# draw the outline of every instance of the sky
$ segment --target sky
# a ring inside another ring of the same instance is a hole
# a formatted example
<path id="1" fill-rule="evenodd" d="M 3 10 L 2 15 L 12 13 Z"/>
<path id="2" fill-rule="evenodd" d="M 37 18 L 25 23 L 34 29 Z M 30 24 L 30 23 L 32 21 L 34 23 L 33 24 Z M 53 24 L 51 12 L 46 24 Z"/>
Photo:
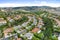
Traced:
<path id="1" fill-rule="evenodd" d="M 14 7 L 27 6 L 47 6 L 56 7 L 60 7 L 60 0 L 0 0 L 0 7 Z"/>

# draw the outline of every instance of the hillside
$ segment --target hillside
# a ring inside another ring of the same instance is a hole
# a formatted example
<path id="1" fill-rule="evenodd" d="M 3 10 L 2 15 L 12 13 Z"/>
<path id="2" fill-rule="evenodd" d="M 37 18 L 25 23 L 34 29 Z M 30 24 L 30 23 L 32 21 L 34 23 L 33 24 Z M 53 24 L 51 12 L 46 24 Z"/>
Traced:
<path id="1" fill-rule="evenodd" d="M 23 7 L 10 7 L 0 8 L 0 9 L 12 11 L 13 10 L 24 10 L 34 12 L 42 10 L 43 11 L 47 11 L 51 13 L 53 13 L 59 15 L 60 15 L 60 7 L 55 7 L 43 6 L 27 6 Z"/>

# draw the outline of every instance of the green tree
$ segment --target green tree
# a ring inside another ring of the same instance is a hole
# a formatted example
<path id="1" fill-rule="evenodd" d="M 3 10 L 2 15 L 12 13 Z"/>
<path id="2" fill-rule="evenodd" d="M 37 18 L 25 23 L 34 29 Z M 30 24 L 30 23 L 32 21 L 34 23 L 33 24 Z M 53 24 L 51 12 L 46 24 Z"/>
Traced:
<path id="1" fill-rule="evenodd" d="M 52 37 L 53 31 L 53 24 L 51 20 L 52 19 L 50 19 L 46 17 L 44 18 L 43 19 L 44 22 L 45 26 L 44 24 L 45 29 L 44 32 L 44 36 L 43 40 L 50 40 L 51 35 Z"/>
<path id="2" fill-rule="evenodd" d="M 35 36 L 31 39 L 34 40 L 39 40 L 41 39 L 35 37 Z"/>

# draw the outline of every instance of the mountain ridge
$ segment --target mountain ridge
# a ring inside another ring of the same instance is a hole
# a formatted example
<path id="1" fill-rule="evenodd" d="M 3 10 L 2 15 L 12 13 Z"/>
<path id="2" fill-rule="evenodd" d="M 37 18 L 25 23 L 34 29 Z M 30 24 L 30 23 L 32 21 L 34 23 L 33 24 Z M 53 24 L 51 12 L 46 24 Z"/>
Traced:
<path id="1" fill-rule="evenodd" d="M 0 8 L 1 9 L 5 10 L 3 9 L 8 10 L 12 10 L 10 11 L 15 10 L 23 10 L 30 11 L 34 12 L 42 10 L 43 11 L 47 11 L 53 13 L 60 15 L 60 7 L 56 7 L 44 6 L 26 6 L 22 7 L 8 7 Z"/>

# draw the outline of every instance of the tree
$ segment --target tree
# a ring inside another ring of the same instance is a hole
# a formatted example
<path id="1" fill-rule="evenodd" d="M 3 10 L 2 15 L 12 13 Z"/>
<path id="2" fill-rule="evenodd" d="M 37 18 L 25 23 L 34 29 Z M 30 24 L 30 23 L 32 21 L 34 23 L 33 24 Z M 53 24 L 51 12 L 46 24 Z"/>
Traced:
<path id="1" fill-rule="evenodd" d="M 44 32 L 44 36 L 43 40 L 50 40 L 51 35 L 52 37 L 53 31 L 53 24 L 51 20 L 52 19 L 50 19 L 46 17 L 44 18 L 43 19 L 44 22 L 45 26 L 44 24 L 45 29 Z"/>
<path id="2" fill-rule="evenodd" d="M 34 40 L 39 40 L 41 39 L 35 37 L 35 36 L 31 39 Z"/>

